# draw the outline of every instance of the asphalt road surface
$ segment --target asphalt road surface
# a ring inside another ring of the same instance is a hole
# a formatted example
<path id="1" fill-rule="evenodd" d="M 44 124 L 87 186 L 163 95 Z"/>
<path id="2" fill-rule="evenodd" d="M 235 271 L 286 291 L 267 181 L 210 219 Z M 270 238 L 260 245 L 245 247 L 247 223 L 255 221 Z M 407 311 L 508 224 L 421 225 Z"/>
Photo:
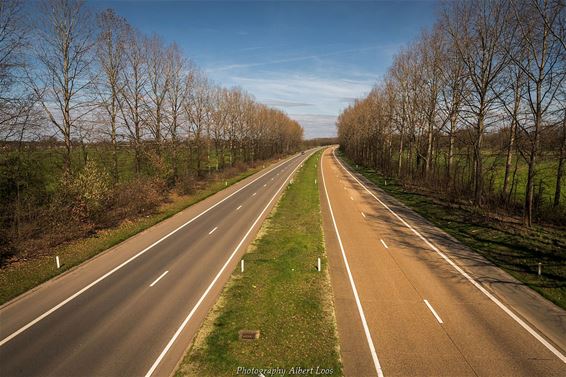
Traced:
<path id="1" fill-rule="evenodd" d="M 311 151 L 303 155 L 299 154 L 260 172 L 126 241 L 88 262 L 22 296 L 0 308 L 0 373 L 1 377 L 16 376 L 128 376 L 171 375 L 196 331 L 250 242 L 298 166 L 310 155 Z"/>
<path id="2" fill-rule="evenodd" d="M 565 376 L 566 312 L 545 300 L 448 236 L 379 190 L 373 188 L 341 164 L 329 149 L 323 155 L 321 163 L 321 201 L 331 280 L 334 292 L 336 312 L 342 359 L 346 376 Z"/>

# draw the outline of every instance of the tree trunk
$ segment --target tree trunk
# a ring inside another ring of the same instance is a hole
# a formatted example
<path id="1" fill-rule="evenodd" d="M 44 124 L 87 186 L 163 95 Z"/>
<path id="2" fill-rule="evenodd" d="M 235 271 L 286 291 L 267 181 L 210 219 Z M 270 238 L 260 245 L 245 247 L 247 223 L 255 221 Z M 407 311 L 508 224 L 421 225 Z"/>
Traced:
<path id="1" fill-rule="evenodd" d="M 478 118 L 477 129 L 477 137 L 474 149 L 474 206 L 481 206 L 483 191 L 483 168 L 481 150 L 483 138 L 484 120 L 484 115 L 480 114 Z"/>
<path id="2" fill-rule="evenodd" d="M 403 148 L 404 147 L 403 142 L 404 144 L 404 134 L 402 129 L 400 135 L 399 149 L 398 166 L 397 165 L 398 173 L 398 177 L 401 177 L 402 169 Z"/>
<path id="3" fill-rule="evenodd" d="M 114 183 L 117 183 L 119 178 L 118 163 L 117 144 L 116 121 L 116 94 L 113 89 L 112 99 L 111 112 L 111 140 L 112 148 L 113 170 L 113 177 Z"/>
<path id="4" fill-rule="evenodd" d="M 515 142 L 517 123 L 517 117 L 519 112 L 520 98 L 519 81 L 515 87 L 514 100 L 514 105 L 510 130 L 509 140 L 508 141 L 506 161 L 504 181 L 503 188 L 503 197 L 506 198 L 508 193 L 508 182 L 512 163 L 514 142 Z"/>
<path id="5" fill-rule="evenodd" d="M 456 124 L 456 114 L 457 113 L 453 112 L 450 117 L 450 122 L 449 145 L 448 155 L 447 172 L 447 176 L 448 184 L 450 185 L 452 174 L 453 167 L 454 151 L 455 138 L 454 135 Z"/>
<path id="6" fill-rule="evenodd" d="M 562 140 L 561 144 L 556 177 L 556 185 L 555 190 L 554 201 L 553 205 L 555 208 L 559 207 L 561 198 L 561 190 L 563 174 L 564 166 L 564 161 L 566 157 L 566 110 L 565 112 L 562 128 Z"/>

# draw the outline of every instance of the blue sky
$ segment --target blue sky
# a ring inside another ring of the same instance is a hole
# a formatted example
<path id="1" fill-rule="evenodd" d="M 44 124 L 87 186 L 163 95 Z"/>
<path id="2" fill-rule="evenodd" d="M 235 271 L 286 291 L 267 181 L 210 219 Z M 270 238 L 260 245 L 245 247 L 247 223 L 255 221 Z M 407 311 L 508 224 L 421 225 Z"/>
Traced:
<path id="1" fill-rule="evenodd" d="M 157 33 L 167 41 L 175 41 L 194 62 L 205 71 L 212 80 L 226 87 L 239 86 L 251 93 L 258 101 L 283 110 L 304 127 L 306 138 L 336 135 L 335 121 L 338 114 L 355 98 L 363 97 L 386 71 L 399 48 L 417 37 L 422 28 L 430 26 L 435 20 L 437 4 L 432 1 L 409 2 L 343 1 L 99 1 L 90 2 L 96 8 L 112 7 L 135 27 L 147 34 Z"/>

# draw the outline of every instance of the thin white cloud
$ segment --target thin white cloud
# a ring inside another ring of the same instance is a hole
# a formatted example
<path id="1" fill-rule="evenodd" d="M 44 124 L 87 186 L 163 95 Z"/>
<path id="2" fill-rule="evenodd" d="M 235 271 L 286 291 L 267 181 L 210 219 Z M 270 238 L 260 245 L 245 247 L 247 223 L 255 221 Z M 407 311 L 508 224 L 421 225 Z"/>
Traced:
<path id="1" fill-rule="evenodd" d="M 313 104 L 309 103 L 292 101 L 276 99 L 265 99 L 261 101 L 261 102 L 265 104 L 265 105 L 277 107 L 302 107 L 313 106 Z"/>
<path id="2" fill-rule="evenodd" d="M 266 100 L 277 96 L 280 100 L 303 103 L 312 103 L 316 101 L 315 106 L 326 103 L 334 105 L 325 110 L 322 107 L 320 113 L 337 114 L 344 106 L 344 99 L 351 99 L 363 97 L 370 91 L 374 83 L 374 80 L 346 80 L 338 78 L 324 78 L 313 76 L 298 75 L 290 76 L 274 75 L 276 76 L 266 76 L 259 78 L 255 77 L 237 76 L 230 77 L 230 80 L 245 88 L 256 96 L 256 98 Z M 340 108 L 335 107 L 338 102 Z"/>
<path id="3" fill-rule="evenodd" d="M 301 124 L 305 130 L 305 138 L 308 139 L 319 137 L 332 137 L 336 136 L 336 122 L 337 116 L 320 114 L 289 114 L 290 116 Z"/>
<path id="4" fill-rule="evenodd" d="M 355 80 L 332 77 L 320 77 L 313 75 L 286 75 L 279 73 L 257 73 L 261 77 L 249 76 L 228 76 L 225 80 L 242 87 L 254 95 L 258 101 L 271 106 L 275 106 L 282 109 L 301 124 L 305 130 L 305 138 L 336 136 L 335 124 L 338 114 L 353 101 L 366 95 L 371 89 L 374 83 L 372 79 L 364 80 Z"/>
<path id="5" fill-rule="evenodd" d="M 250 46 L 252 47 L 248 47 L 240 49 L 240 51 L 245 52 L 254 51 L 264 49 L 267 47 L 265 46 Z"/>
<path id="6" fill-rule="evenodd" d="M 371 46 L 369 47 L 365 47 L 343 50 L 320 54 L 313 54 L 287 57 L 287 58 L 276 59 L 260 62 L 230 64 L 221 66 L 213 67 L 207 69 L 208 72 L 227 71 L 235 69 L 249 68 L 269 65 L 278 64 L 322 58 L 345 54 L 355 53 L 384 48 L 383 46 Z"/>

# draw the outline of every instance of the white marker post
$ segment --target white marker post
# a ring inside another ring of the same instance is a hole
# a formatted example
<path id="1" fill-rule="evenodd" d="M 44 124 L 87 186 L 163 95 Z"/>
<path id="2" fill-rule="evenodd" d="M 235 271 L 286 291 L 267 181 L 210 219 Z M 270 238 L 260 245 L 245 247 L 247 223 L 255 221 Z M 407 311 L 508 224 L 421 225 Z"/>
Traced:
<path id="1" fill-rule="evenodd" d="M 314 180 L 315 186 L 317 183 L 317 179 Z"/>
<path id="2" fill-rule="evenodd" d="M 322 259 L 318 258 L 317 267 L 318 272 L 322 271 L 321 270 L 321 260 Z"/>
<path id="3" fill-rule="evenodd" d="M 60 261 L 59 256 L 56 256 L 56 264 L 58 270 L 60 267 Z"/>
<path id="4" fill-rule="evenodd" d="M 540 278 L 542 271 L 542 263 L 539 262 L 538 265 L 538 275 Z"/>
<path id="5" fill-rule="evenodd" d="M 227 186 L 227 181 L 225 181 L 225 186 Z"/>
<path id="6" fill-rule="evenodd" d="M 243 274 L 244 270 L 244 261 L 242 258 L 241 263 L 241 271 Z"/>

